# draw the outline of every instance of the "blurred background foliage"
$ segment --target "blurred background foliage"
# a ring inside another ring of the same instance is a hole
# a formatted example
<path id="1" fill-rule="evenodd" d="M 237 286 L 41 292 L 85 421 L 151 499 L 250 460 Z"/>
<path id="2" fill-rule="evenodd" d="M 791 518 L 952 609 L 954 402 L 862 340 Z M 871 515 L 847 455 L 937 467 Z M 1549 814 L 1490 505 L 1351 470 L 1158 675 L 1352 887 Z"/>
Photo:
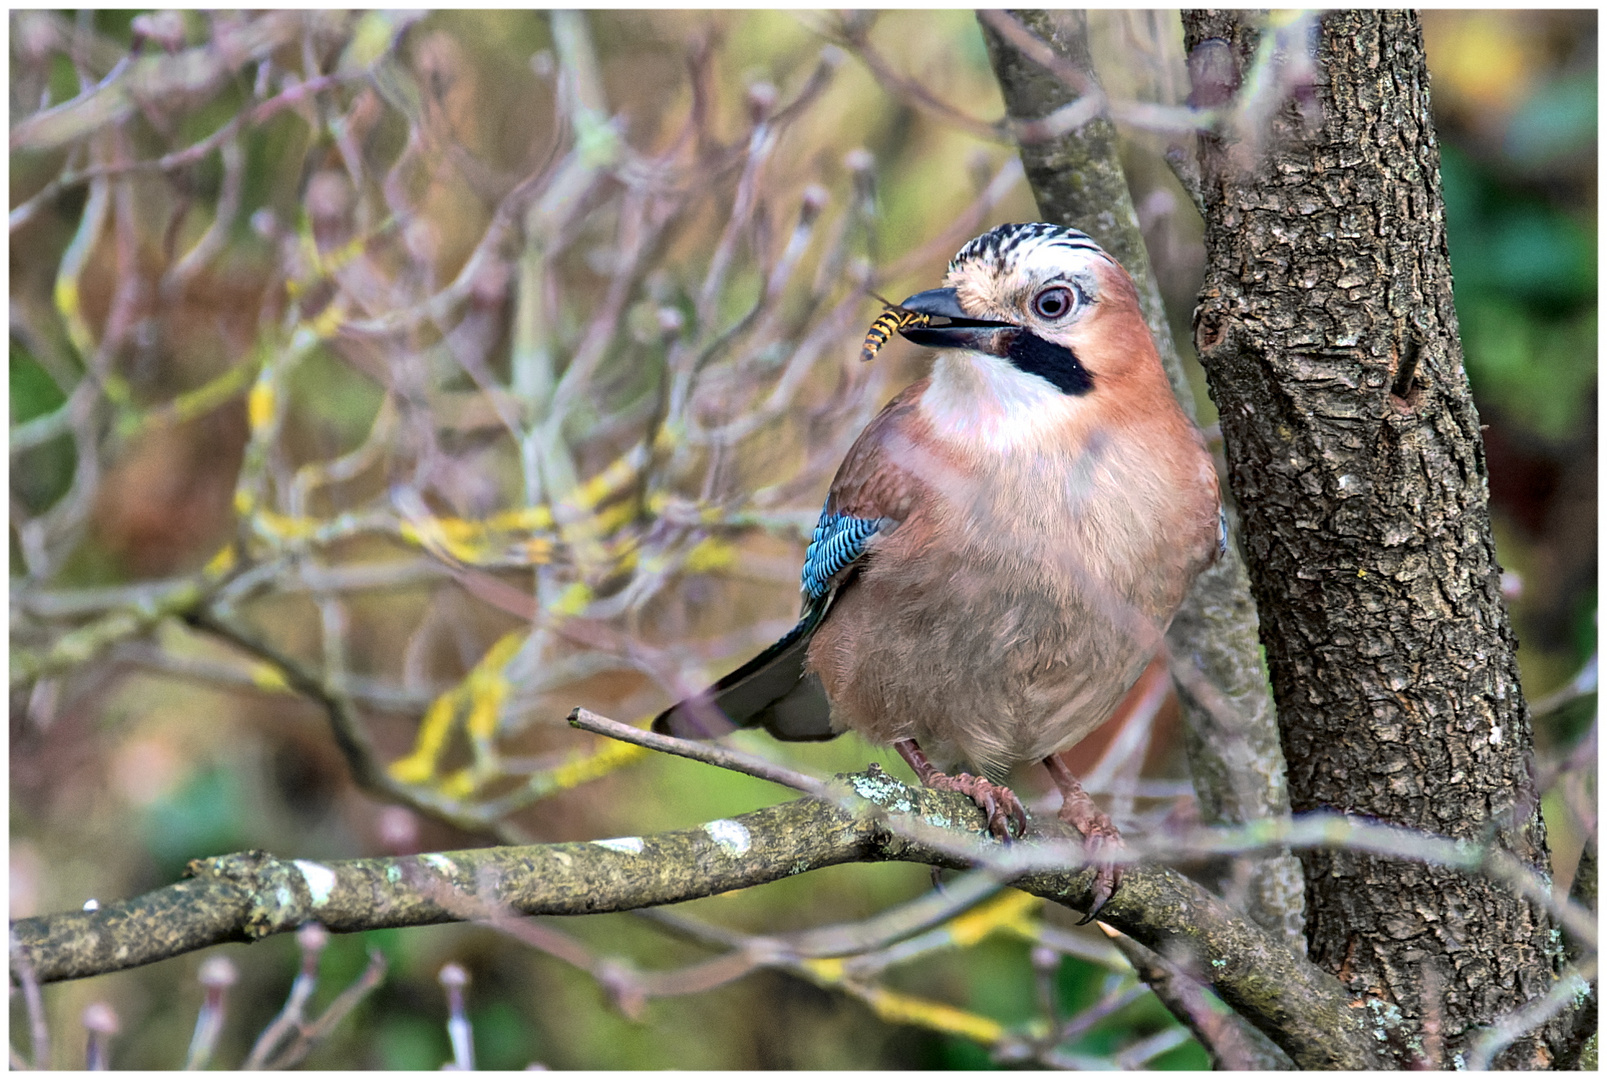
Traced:
<path id="1" fill-rule="evenodd" d="M 783 104 L 805 90 L 840 22 L 809 12 L 600 11 L 587 14 L 600 115 L 573 104 L 563 131 L 553 21 L 546 13 L 460 11 L 421 16 L 363 107 L 358 84 L 336 90 L 366 160 L 407 190 L 371 202 L 410 210 L 387 220 L 340 180 L 330 114 L 302 101 L 241 132 L 236 166 L 217 153 L 128 185 L 127 243 L 73 244 L 92 203 L 86 183 L 47 187 L 83 158 L 63 148 L 12 150 L 11 347 L 13 648 L 20 595 L 50 599 L 199 574 L 242 531 L 237 486 L 262 426 L 247 407 L 263 351 L 284 346 L 287 303 L 316 320 L 331 288 L 443 290 L 471 256 L 509 188 L 554 144 L 606 169 L 619 139 L 641 154 L 668 153 L 697 103 L 688 57 L 707 56 L 704 149 L 740 147 L 766 92 Z M 641 402 L 663 392 L 678 340 L 706 343 L 766 295 L 759 248 L 775 254 L 813 199 L 845 262 L 811 240 L 794 288 L 772 298 L 820 348 L 796 395 L 729 454 L 672 451 L 651 482 L 689 507 L 737 506 L 750 517 L 666 539 L 654 594 L 617 624 L 662 648 L 691 687 L 791 624 L 802 543 L 833 466 L 872 410 L 922 371 L 919 351 L 896 340 L 867 368 L 854 359 L 877 302 L 935 285 L 957 243 L 991 224 L 1036 216 L 1007 147 L 932 110 L 910 84 L 984 122 L 1003 115 L 979 31 L 969 11 L 902 12 L 858 20 L 868 50 L 850 48 L 769 152 L 755 226 L 708 312 L 698 296 L 736 195 L 729 170 L 684 204 L 633 295 L 600 384 L 569 421 L 579 480 L 599 475 L 640 434 Z M 1488 451 L 1492 499 L 1531 701 L 1564 687 L 1596 652 L 1596 13 L 1461 11 L 1424 12 L 1459 316 Z M 588 973 L 478 927 L 454 926 L 333 938 L 323 952 L 318 1007 L 357 977 L 371 948 L 388 957 L 389 975 L 307 1060 L 318 1068 L 434 1068 L 451 1058 L 439 969 L 462 963 L 478 1064 L 488 1068 L 985 1067 L 996 1061 L 975 1023 L 1016 1031 L 1105 1008 L 1060 1048 L 1084 1062 L 1147 1045 L 1147 1068 L 1203 1068 L 1206 1055 L 1128 974 L 1032 940 L 1003 919 L 994 932 L 888 970 L 885 989 L 956 1007 L 976 1023 L 908 1022 L 839 984 L 766 970 L 706 993 L 622 1003 Z M 190 858 L 251 847 L 312 859 L 469 846 L 486 840 L 357 790 L 320 711 L 284 693 L 270 673 L 167 618 L 64 675 L 13 688 L 11 718 L 11 913 L 15 918 L 129 895 L 173 881 Z M 499 280 L 477 280 L 458 323 L 398 361 L 370 342 L 337 335 L 311 343 L 276 385 L 278 427 L 264 469 L 281 495 L 297 468 L 357 452 L 384 431 L 425 438 L 387 402 L 426 396 L 433 467 L 421 520 L 482 519 L 522 504 L 520 459 L 485 383 L 519 386 L 518 258 Z M 440 573 L 342 597 L 343 658 L 384 761 L 409 756 L 423 715 L 521 621 Z M 774 802 L 783 792 L 752 779 L 657 755 L 553 791 L 510 817 L 533 840 L 585 839 L 684 827 Z M 627 662 L 596 663 L 551 644 L 509 666 L 512 696 L 497 714 L 498 777 L 547 776 L 597 749 L 560 722 L 574 704 L 632 721 L 663 707 L 675 689 Z M 202 995 L 193 956 L 46 990 L 57 1067 L 81 1064 L 83 1007 L 106 1000 L 123 1021 L 112 1052 L 118 1068 L 171 1068 L 182 1062 Z M 703 921 L 758 934 L 860 919 L 930 888 L 922 867 L 853 865 L 683 906 Z M 11 14 L 11 116 L 79 95 L 81 72 L 105 78 L 128 52 L 138 11 Z M 1202 265 L 1199 220 L 1164 164 L 1162 135 L 1124 130 L 1124 159 L 1178 342 L 1185 344 Z M 599 188 L 563 228 L 546 288 L 549 339 L 574 350 L 607 292 L 621 244 L 619 195 Z M 1095 57 L 1113 98 L 1177 103 L 1187 94 L 1176 13 L 1095 11 Z M 214 1064 L 236 1065 L 281 1004 L 301 958 L 289 937 L 221 949 L 241 972 Z M 708 367 L 692 426 L 731 424 L 779 384 L 800 334 L 744 337 Z M 262 96 L 245 76 L 119 126 L 128 153 L 150 158 L 204 139 Z M 398 25 L 391 16 L 333 14 L 274 57 L 275 73 L 357 68 L 379 59 Z M 66 407 L 132 278 L 146 282 L 146 312 L 97 376 L 110 431 L 92 484 Z M 661 969 L 708 955 L 631 915 L 562 922 L 593 953 Z M 293 656 L 321 657 L 332 611 L 302 588 L 253 600 L 250 619 Z M 854 738 L 785 747 L 743 734 L 742 746 L 823 773 L 901 761 Z M 530 558 L 514 581 L 546 606 L 609 599 L 610 580 Z M 1143 772 L 1150 814 L 1172 813 L 1187 771 L 1161 716 Z M 1593 695 L 1539 718 L 1540 752 L 1555 762 L 1593 736 Z M 386 499 L 385 470 L 361 473 L 312 501 L 320 521 Z M 205 43 L 222 24 L 194 14 L 162 16 L 144 54 Z M 1584 836 L 1563 800 L 1547 796 L 1557 878 L 1565 888 Z M 395 556 L 395 540 L 355 532 L 317 552 L 329 567 Z M 47 552 L 30 552 L 19 522 L 47 519 L 75 498 L 84 505 Z M 164 293 L 178 253 L 194 249 L 230 200 L 235 213 L 194 269 Z M 535 684 L 529 667 L 569 663 L 573 677 Z M 439 769 L 478 760 L 457 734 Z M 1059 911 L 1033 911 L 1034 923 L 1070 933 Z M 1110 740 L 1096 736 L 1080 752 L 1092 764 Z M 975 227 L 932 248 L 973 210 Z M 639 542 L 661 538 L 642 508 Z"/>
<path id="2" fill-rule="evenodd" d="M 1598 274 L 1597 12 L 1424 11 L 1423 18 L 1439 137 L 1450 250 L 1467 368 L 1484 431 L 1499 558 L 1511 577 L 1510 598 L 1525 689 L 1532 705 L 1568 682 L 1597 654 L 1597 412 Z M 1596 699 L 1592 693 L 1538 718 L 1535 735 L 1542 760 L 1582 748 L 1594 754 Z M 1559 880 L 1568 880 L 1583 838 L 1555 792 L 1544 803 Z"/>

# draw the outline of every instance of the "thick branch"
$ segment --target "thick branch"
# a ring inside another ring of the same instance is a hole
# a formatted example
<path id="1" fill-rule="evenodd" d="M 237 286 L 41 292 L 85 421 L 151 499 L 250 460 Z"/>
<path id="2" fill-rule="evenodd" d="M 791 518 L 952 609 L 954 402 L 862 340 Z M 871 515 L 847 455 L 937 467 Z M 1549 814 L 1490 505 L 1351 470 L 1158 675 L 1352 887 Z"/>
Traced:
<path id="1" fill-rule="evenodd" d="M 316 920 L 337 933 L 454 921 L 452 897 L 470 896 L 525 914 L 591 914 L 679 902 L 764 883 L 822 867 L 857 861 L 905 861 L 952 867 L 966 865 L 948 850 L 907 839 L 868 813 L 855 813 L 815 799 L 803 799 L 695 828 L 643 837 L 321 863 L 250 852 L 193 862 L 192 879 L 102 909 L 18 920 L 11 931 L 42 982 L 72 979 L 137 966 L 222 942 L 254 940 Z M 1133 866 L 1100 917 L 1194 975 L 1279 1044 L 1301 1068 L 1366 1068 L 1372 1063 L 1372 1038 L 1340 985 L 1195 884 L 1171 870 Z M 875 769 L 843 779 L 850 793 L 876 805 L 892 819 L 972 834 L 983 831 L 980 812 L 963 796 L 908 787 Z M 1081 911 L 1090 903 L 1091 870 L 1030 872 L 1012 882 L 1016 887 Z"/>

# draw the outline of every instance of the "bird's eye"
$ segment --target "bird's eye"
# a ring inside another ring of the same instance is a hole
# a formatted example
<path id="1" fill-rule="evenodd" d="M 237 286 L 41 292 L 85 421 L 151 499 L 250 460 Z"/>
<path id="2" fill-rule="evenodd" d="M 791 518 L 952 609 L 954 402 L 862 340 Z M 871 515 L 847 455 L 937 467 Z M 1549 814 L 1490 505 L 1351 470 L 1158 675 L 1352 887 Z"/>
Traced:
<path id="1" fill-rule="evenodd" d="M 1071 310 L 1074 300 L 1072 290 L 1063 286 L 1055 286 L 1041 291 L 1033 300 L 1033 308 L 1036 314 L 1043 318 L 1052 320 L 1061 318 Z"/>

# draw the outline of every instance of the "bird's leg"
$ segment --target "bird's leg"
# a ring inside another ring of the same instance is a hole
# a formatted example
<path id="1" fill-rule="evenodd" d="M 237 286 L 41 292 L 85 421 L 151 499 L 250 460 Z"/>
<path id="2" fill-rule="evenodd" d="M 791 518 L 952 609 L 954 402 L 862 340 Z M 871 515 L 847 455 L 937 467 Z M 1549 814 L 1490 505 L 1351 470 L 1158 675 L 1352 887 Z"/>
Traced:
<path id="1" fill-rule="evenodd" d="M 1044 758 L 1044 764 L 1064 798 L 1058 817 L 1076 829 L 1084 836 L 1085 847 L 1096 868 L 1092 905 L 1080 925 L 1091 922 L 1120 885 L 1122 874 L 1121 865 L 1099 859 L 1102 852 L 1123 846 L 1121 835 L 1109 816 L 1099 808 L 1057 754 Z"/>
<path id="2" fill-rule="evenodd" d="M 1025 835 L 1027 824 L 1025 811 L 1015 793 L 1006 786 L 966 773 L 950 775 L 937 770 L 912 738 L 894 742 L 894 747 L 908 763 L 923 785 L 934 789 L 960 792 L 970 797 L 987 816 L 990 831 L 1003 842 L 1012 840 L 1012 822 L 1015 836 Z"/>

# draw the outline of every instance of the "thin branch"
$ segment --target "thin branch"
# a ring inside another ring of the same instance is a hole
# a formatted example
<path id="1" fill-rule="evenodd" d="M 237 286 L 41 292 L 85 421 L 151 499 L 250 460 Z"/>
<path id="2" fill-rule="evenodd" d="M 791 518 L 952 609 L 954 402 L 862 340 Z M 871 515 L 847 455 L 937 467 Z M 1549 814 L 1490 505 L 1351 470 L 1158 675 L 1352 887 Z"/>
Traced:
<path id="1" fill-rule="evenodd" d="M 946 124 L 982 139 L 997 142 L 1008 142 L 1010 138 L 1008 121 L 990 122 L 968 114 L 934 95 L 922 82 L 899 75 L 868 41 L 869 20 L 852 18 L 839 20 L 832 32 L 840 44 L 860 59 L 882 87 L 907 104 L 930 114 Z"/>
<path id="2" fill-rule="evenodd" d="M 9 936 L 9 951 L 12 970 L 21 989 L 27 1014 L 30 1039 L 31 1069 L 44 1069 L 50 1067 L 49 1029 L 44 1010 L 39 980 L 25 948 L 20 943 L 14 928 Z"/>
<path id="3" fill-rule="evenodd" d="M 1493 1023 L 1474 1041 L 1467 1058 L 1466 1068 L 1470 1070 L 1489 1070 L 1497 1054 L 1520 1037 L 1570 1009 L 1592 1000 L 1591 987 L 1597 976 L 1597 961 L 1594 957 L 1577 969 L 1569 969 L 1555 982 L 1546 994 L 1534 999 Z"/>
<path id="4" fill-rule="evenodd" d="M 569 715 L 568 723 L 575 728 L 759 778 L 802 792 L 820 797 L 827 797 L 828 785 L 823 781 L 758 757 L 714 743 L 686 740 L 658 734 L 615 721 L 577 706 Z"/>
<path id="5" fill-rule="evenodd" d="M 345 758 L 358 786 L 373 794 L 468 831 L 493 835 L 507 844 L 524 839 L 522 831 L 458 801 L 398 781 L 381 766 L 378 752 L 347 699 L 304 665 L 231 620 L 212 611 L 204 610 L 187 615 L 188 623 L 276 666 L 283 674 L 291 688 L 320 705 L 326 713 L 334 740 Z"/>
<path id="6" fill-rule="evenodd" d="M 1291 1066 L 1288 1057 L 1262 1033 L 1246 1023 L 1242 1017 L 1220 1006 L 1214 1008 L 1207 999 L 1201 983 L 1151 950 L 1107 927 L 1111 940 L 1133 966 L 1139 978 L 1195 1037 L 1211 1056 L 1213 1069 L 1238 1071 L 1251 1070 L 1286 1069 Z"/>
<path id="7" fill-rule="evenodd" d="M 1597 693 L 1599 686 L 1599 656 L 1593 653 L 1580 670 L 1568 683 L 1549 694 L 1530 703 L 1531 718 L 1537 720 L 1568 705 L 1581 698 Z"/>
<path id="8" fill-rule="evenodd" d="M 388 965 L 385 955 L 375 948 L 369 951 L 369 962 L 357 980 L 343 990 L 317 1018 L 303 1025 L 297 1034 L 294 1042 L 280 1054 L 267 1063 L 267 1069 L 284 1070 L 299 1064 L 347 1015 L 383 981 Z"/>
<path id="9" fill-rule="evenodd" d="M 14 151 L 44 152 L 82 139 L 101 129 L 124 122 L 135 114 L 141 102 L 178 101 L 210 91 L 244 65 L 266 56 L 299 37 L 304 25 L 303 14 L 295 10 L 268 14 L 232 28 L 230 40 L 210 42 L 171 57 L 163 55 L 143 57 L 122 68 L 117 78 L 109 77 L 69 101 L 24 118 L 11 128 L 10 147 Z"/>

